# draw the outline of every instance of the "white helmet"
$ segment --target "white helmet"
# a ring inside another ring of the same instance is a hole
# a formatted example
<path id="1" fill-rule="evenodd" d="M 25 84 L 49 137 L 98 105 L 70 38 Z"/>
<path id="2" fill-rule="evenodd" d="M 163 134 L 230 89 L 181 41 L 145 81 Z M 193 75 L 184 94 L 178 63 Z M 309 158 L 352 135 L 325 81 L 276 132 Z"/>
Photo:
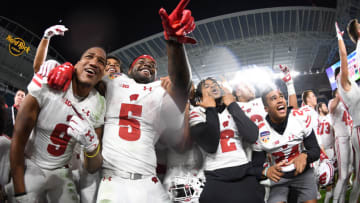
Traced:
<path id="1" fill-rule="evenodd" d="M 316 179 L 321 186 L 326 186 L 332 183 L 335 171 L 335 169 L 332 162 L 328 159 L 325 159 L 321 161 L 319 166 L 316 172 Z"/>
<path id="2" fill-rule="evenodd" d="M 168 191 L 170 196 L 171 200 L 175 202 L 184 202 L 189 203 L 194 201 L 190 201 L 192 200 L 196 200 L 197 201 L 202 191 L 204 186 L 204 182 L 205 181 L 200 178 L 187 176 L 187 177 L 174 176 L 172 180 Z"/>

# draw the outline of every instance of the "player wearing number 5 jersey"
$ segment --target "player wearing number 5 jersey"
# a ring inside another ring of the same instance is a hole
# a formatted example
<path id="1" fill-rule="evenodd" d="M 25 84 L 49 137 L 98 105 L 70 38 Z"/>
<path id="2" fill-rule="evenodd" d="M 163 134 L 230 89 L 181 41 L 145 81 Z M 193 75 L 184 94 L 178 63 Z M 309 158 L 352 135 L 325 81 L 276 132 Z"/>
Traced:
<path id="1" fill-rule="evenodd" d="M 264 202 L 264 188 L 260 185 L 255 176 L 251 176 L 247 175 L 247 171 L 252 167 L 243 148 L 243 142 L 253 143 L 257 140 L 258 129 L 256 125 L 247 117 L 235 100 L 234 96 L 228 91 L 221 88 L 215 80 L 211 78 L 207 78 L 198 84 L 195 98 L 200 106 L 193 108 L 190 112 L 190 132 L 192 137 L 205 153 L 204 170 L 206 181 L 205 186 L 199 200 L 201 202 Z"/>
<path id="2" fill-rule="evenodd" d="M 182 0 L 173 12 L 168 16 L 163 8 L 159 11 L 165 31 L 165 35 L 168 58 L 168 71 L 170 79 L 173 85 L 167 91 L 162 88 L 160 81 L 155 81 L 157 70 L 156 62 L 150 55 L 142 55 L 135 59 L 128 70 L 129 77 L 123 74 L 113 74 L 104 79 L 106 86 L 106 94 L 107 108 L 105 116 L 105 125 L 103 139 L 103 149 L 102 154 L 104 158 L 102 169 L 103 176 L 98 191 L 97 202 L 124 202 L 128 203 L 149 202 L 169 202 L 168 194 L 164 190 L 156 175 L 156 159 L 154 146 L 165 129 L 179 130 L 182 126 L 185 106 L 187 102 L 187 98 L 191 85 L 190 71 L 183 43 L 196 43 L 194 39 L 184 36 L 195 28 L 194 20 L 189 10 L 183 10 L 190 0 Z M 180 139 L 174 136 L 172 142 L 176 143 Z"/>
<path id="3" fill-rule="evenodd" d="M 310 115 L 303 111 L 288 108 L 283 94 L 278 90 L 269 89 L 263 92 L 262 99 L 263 103 L 268 114 L 263 126 L 259 130 L 259 137 L 254 146 L 254 151 L 265 151 L 271 155 L 272 162 L 271 166 L 262 170 L 262 174 L 271 180 L 270 193 L 268 203 L 283 202 L 287 202 L 289 190 L 295 190 L 298 195 L 297 200 L 301 202 L 316 202 L 316 184 L 313 169 L 309 168 L 309 164 L 319 158 L 320 154 L 320 149 L 318 144 L 309 119 Z"/>
<path id="4" fill-rule="evenodd" d="M 98 138 L 102 133 L 102 126 L 104 122 L 105 106 L 104 98 L 98 94 L 93 87 L 101 80 L 106 61 L 106 55 L 104 49 L 97 47 L 86 50 L 75 66 L 75 74 L 70 83 L 70 88 L 64 92 L 51 90 L 46 82 L 48 78 L 43 78 L 39 75 L 35 75 L 28 87 L 29 95 L 25 98 L 23 106 L 20 110 L 17 119 L 10 154 L 11 169 L 14 191 L 7 191 L 10 196 L 15 194 L 17 202 L 37 202 L 45 199 L 49 202 L 79 202 L 69 167 L 67 165 L 71 158 L 74 147 L 77 141 L 82 145 L 86 154 L 85 161 L 85 166 L 89 172 L 94 172 L 101 166 L 102 160 Z M 71 64 L 67 63 L 59 67 L 63 69 L 74 69 Z"/>

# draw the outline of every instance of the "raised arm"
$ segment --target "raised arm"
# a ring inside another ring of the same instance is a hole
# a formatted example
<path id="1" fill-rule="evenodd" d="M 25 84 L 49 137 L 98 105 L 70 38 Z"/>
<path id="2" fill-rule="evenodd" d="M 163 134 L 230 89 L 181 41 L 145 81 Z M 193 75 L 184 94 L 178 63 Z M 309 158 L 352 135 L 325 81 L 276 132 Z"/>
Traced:
<path id="1" fill-rule="evenodd" d="M 345 43 L 344 43 L 342 35 L 343 35 L 343 31 L 340 31 L 340 30 L 336 21 L 335 24 L 335 26 L 337 34 L 339 50 L 340 60 L 340 83 L 342 87 L 345 91 L 349 91 L 351 87 L 351 84 L 349 80 L 348 79 L 349 74 L 348 69 L 347 53 Z"/>
<path id="2" fill-rule="evenodd" d="M 36 122 L 40 109 L 39 105 L 35 98 L 32 95 L 28 94 L 25 98 L 17 115 L 14 130 L 13 136 L 11 144 L 10 155 L 10 160 L 11 172 L 13 180 L 14 186 L 15 194 L 22 194 L 26 192 L 25 188 L 24 175 L 25 171 L 24 164 L 24 155 L 25 147 L 31 132 L 36 123 Z"/>
<path id="3" fill-rule="evenodd" d="M 159 12 L 164 30 L 164 36 L 167 41 L 166 45 L 167 49 L 168 61 L 168 71 L 170 79 L 172 83 L 172 87 L 168 91 L 181 111 L 183 112 L 185 108 L 191 86 L 191 73 L 189 64 L 185 49 L 183 44 L 188 43 L 195 44 L 196 42 L 195 40 L 189 37 L 185 36 L 195 29 L 194 19 L 191 15 L 191 11 L 184 9 L 190 0 L 181 0 L 178 5 L 170 15 L 168 15 L 165 9 L 161 8 Z"/>
<path id="4" fill-rule="evenodd" d="M 68 30 L 65 26 L 61 25 L 54 25 L 45 30 L 43 38 L 41 40 L 39 45 L 38 46 L 34 60 L 33 66 L 34 70 L 35 73 L 39 72 L 41 66 L 44 62 L 46 58 L 48 52 L 48 48 L 50 41 L 51 37 L 55 35 L 62 35 L 62 37 L 67 30 Z"/>
<path id="5" fill-rule="evenodd" d="M 284 75 L 282 79 L 285 83 L 287 87 L 288 96 L 288 100 L 289 106 L 291 106 L 296 109 L 298 108 L 297 98 L 295 89 L 293 80 L 290 73 L 290 69 L 286 66 L 279 65 L 280 70 L 282 71 Z"/>

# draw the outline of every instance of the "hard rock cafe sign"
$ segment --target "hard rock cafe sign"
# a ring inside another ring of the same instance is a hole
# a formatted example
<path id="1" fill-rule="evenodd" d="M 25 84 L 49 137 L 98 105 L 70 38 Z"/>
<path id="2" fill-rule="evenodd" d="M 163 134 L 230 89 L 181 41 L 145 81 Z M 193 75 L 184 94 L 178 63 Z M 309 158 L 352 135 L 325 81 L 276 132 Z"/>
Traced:
<path id="1" fill-rule="evenodd" d="M 14 38 L 13 36 L 9 35 L 8 35 L 6 39 L 9 43 L 8 49 L 9 47 L 9 53 L 14 56 L 19 56 L 23 54 L 24 52 L 29 53 L 30 49 L 30 46 L 26 46 L 26 45 L 25 41 L 21 38 L 17 37 Z"/>

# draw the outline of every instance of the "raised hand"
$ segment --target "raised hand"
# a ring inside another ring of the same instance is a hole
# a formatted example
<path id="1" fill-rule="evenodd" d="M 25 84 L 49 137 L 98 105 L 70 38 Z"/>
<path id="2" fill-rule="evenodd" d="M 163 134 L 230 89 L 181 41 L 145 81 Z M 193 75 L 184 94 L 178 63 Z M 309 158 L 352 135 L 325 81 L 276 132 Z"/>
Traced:
<path id="1" fill-rule="evenodd" d="M 284 76 L 283 75 L 282 80 L 286 83 L 290 82 L 291 80 L 292 82 L 292 78 L 290 73 L 290 69 L 286 66 L 279 65 L 280 70 L 282 71 Z"/>
<path id="2" fill-rule="evenodd" d="M 49 39 L 53 36 L 55 35 L 59 35 L 64 36 L 64 34 L 67 30 L 68 32 L 68 28 L 67 28 L 63 25 L 56 25 L 52 26 L 45 30 L 44 34 L 44 38 Z"/>
<path id="3" fill-rule="evenodd" d="M 191 0 L 181 0 L 180 2 L 170 15 L 169 16 L 164 8 L 159 9 L 159 14 L 162 20 L 162 23 L 164 30 L 165 39 L 168 40 L 172 39 L 176 39 L 177 42 L 182 43 L 188 43 L 195 44 L 196 40 L 192 38 L 188 37 L 186 37 L 186 35 L 192 32 L 195 28 L 194 18 L 191 15 L 191 11 L 185 8 L 189 2 Z"/>
<path id="4" fill-rule="evenodd" d="M 72 107 L 76 115 L 72 116 L 72 117 L 69 123 L 69 127 L 67 130 L 68 135 L 72 136 L 74 139 L 82 145 L 87 153 L 92 152 L 98 147 L 99 143 L 99 141 L 96 133 L 95 130 L 91 124 L 85 116 L 80 115 L 78 110 L 72 104 Z"/>
<path id="5" fill-rule="evenodd" d="M 71 82 L 74 69 L 73 65 L 69 62 L 67 62 L 57 67 L 56 67 L 50 71 L 48 78 L 48 85 L 52 88 L 59 90 L 61 90 L 61 89 L 65 92 L 68 88 Z"/>
<path id="6" fill-rule="evenodd" d="M 339 28 L 337 21 L 335 23 L 335 27 L 337 35 L 338 40 L 343 40 L 343 37 L 344 31 L 341 31 Z"/>
<path id="7" fill-rule="evenodd" d="M 43 77 L 47 77 L 48 76 L 50 71 L 56 67 L 60 65 L 60 63 L 55 60 L 48 60 L 46 61 L 41 65 L 39 70 L 38 73 L 39 74 Z"/>

